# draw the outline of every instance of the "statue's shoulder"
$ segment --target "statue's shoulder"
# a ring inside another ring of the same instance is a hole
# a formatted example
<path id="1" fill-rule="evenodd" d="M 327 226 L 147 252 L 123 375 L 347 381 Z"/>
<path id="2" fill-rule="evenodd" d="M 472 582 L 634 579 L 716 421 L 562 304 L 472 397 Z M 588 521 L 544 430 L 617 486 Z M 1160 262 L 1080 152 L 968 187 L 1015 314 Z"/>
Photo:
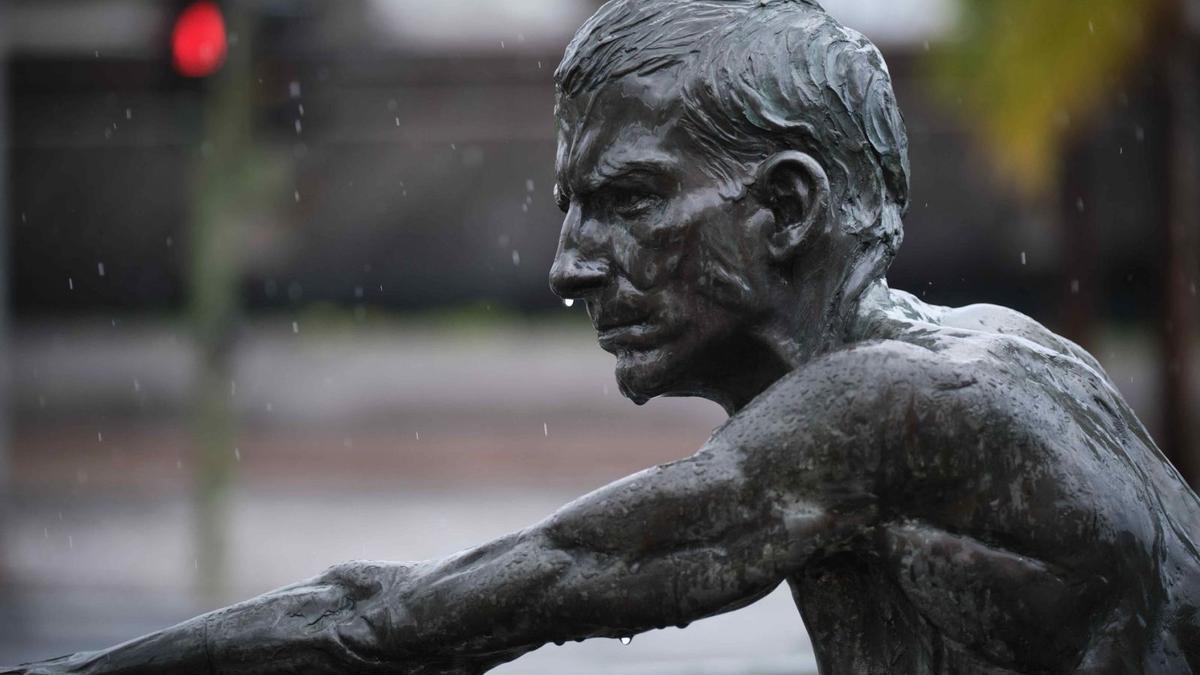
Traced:
<path id="1" fill-rule="evenodd" d="M 860 402 L 880 410 L 890 400 L 904 398 L 901 394 L 913 394 L 927 389 L 948 390 L 966 386 L 987 370 L 990 357 L 987 352 L 971 345 L 957 344 L 952 336 L 937 335 L 937 331 L 930 331 L 916 339 L 876 339 L 849 344 L 821 356 L 790 373 L 761 397 L 763 404 L 781 405 L 785 401 L 801 398 L 833 399 L 845 404 Z"/>
<path id="2" fill-rule="evenodd" d="M 904 428 L 914 417 L 943 420 L 938 424 L 921 424 L 924 433 L 962 435 L 966 425 L 1002 422 L 1017 426 L 1031 424 L 1036 417 L 1070 415 L 1073 411 L 1056 409 L 1052 404 L 1091 399 L 1093 393 L 1109 389 L 1116 395 L 1101 367 L 1087 352 L 1018 312 L 990 304 L 958 308 L 939 308 L 938 314 L 910 321 L 885 336 L 848 343 L 797 368 L 764 392 L 741 414 L 760 426 L 769 420 L 771 428 L 804 434 L 816 426 L 832 426 L 841 432 L 868 433 Z M 1043 400 L 1051 388 L 1067 395 Z M 1040 412 L 1034 417 L 1029 413 L 1034 398 Z"/>
<path id="3" fill-rule="evenodd" d="M 1028 367 L 1072 374 L 1076 380 L 1088 380 L 1111 387 L 1111 383 L 1098 361 L 1079 345 L 1053 332 L 1031 317 L 1006 307 L 985 303 L 956 307 L 929 305 L 902 291 L 887 289 L 886 302 L 879 302 L 866 321 L 865 334 L 924 347 L 936 356 L 936 360 L 948 362 L 968 362 L 982 376 L 992 373 L 999 375 Z"/>
<path id="4" fill-rule="evenodd" d="M 730 426 L 754 429 L 760 437 L 767 430 L 778 439 L 797 436 L 828 435 L 831 441 L 839 438 L 858 444 L 895 424 L 917 400 L 925 410 L 932 410 L 939 403 L 926 395 L 930 392 L 948 392 L 973 385 L 980 378 L 980 368 L 969 358 L 961 355 L 950 357 L 925 345 L 901 340 L 887 339 L 864 341 L 846 345 L 813 359 L 780 379 L 730 420 Z"/>
<path id="5" fill-rule="evenodd" d="M 989 304 L 974 304 L 956 308 L 946 308 L 942 315 L 940 325 L 947 330 L 964 330 L 987 334 L 1010 340 L 1014 338 L 1027 341 L 1038 347 L 1079 361 L 1090 369 L 1102 374 L 1103 370 L 1095 358 L 1076 343 L 1051 331 L 1034 319 L 1010 308 Z"/>

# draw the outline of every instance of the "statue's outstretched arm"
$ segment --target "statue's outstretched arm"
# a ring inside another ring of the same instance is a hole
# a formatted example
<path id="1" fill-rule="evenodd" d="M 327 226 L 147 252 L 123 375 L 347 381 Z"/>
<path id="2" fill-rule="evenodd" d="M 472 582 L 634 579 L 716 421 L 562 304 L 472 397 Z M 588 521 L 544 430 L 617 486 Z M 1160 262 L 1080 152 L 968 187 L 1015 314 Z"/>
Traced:
<path id="1" fill-rule="evenodd" d="M 681 624 L 741 607 L 766 594 L 817 551 L 839 546 L 873 517 L 868 482 L 860 481 L 865 459 L 848 451 L 836 417 L 798 428 L 782 421 L 795 405 L 810 405 L 816 415 L 845 403 L 810 386 L 799 401 L 789 394 L 777 409 L 767 400 L 734 419 L 694 456 L 633 475 L 577 500 L 538 525 L 443 560 L 411 564 L 359 562 L 337 566 L 319 576 L 112 649 L 5 672 L 114 674 L 307 673 L 479 673 L 550 642 L 599 637 L 619 638 L 659 627 Z"/>

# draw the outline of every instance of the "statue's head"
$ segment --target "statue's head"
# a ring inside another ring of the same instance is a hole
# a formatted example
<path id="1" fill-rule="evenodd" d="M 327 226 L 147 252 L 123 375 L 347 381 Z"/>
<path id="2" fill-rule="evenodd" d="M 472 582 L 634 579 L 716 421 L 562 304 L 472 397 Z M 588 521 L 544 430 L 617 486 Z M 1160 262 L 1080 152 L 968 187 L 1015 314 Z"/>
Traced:
<path id="1" fill-rule="evenodd" d="M 813 0 L 612 0 L 578 31 L 556 73 L 558 146 L 556 196 L 566 216 L 550 283 L 559 296 L 584 300 L 603 347 L 617 356 L 617 376 L 623 392 L 638 403 L 659 395 L 700 395 L 735 409 L 788 369 L 843 340 L 860 294 L 883 277 L 902 239 L 901 219 L 908 202 L 907 138 L 883 58 L 867 39 L 835 22 Z"/>

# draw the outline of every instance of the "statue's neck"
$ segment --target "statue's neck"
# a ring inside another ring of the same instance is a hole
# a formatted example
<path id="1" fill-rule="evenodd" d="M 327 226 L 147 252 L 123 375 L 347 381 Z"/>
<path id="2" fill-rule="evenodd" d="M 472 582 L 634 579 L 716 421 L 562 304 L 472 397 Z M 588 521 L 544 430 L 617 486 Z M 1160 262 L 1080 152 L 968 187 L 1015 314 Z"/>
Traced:
<path id="1" fill-rule="evenodd" d="M 733 364 L 726 360 L 719 395 L 705 395 L 723 406 L 731 416 L 746 406 L 777 381 L 820 356 L 863 341 L 897 339 L 915 323 L 937 323 L 941 308 L 923 303 L 910 294 L 890 289 L 884 279 L 873 282 L 832 316 L 825 317 L 825 330 L 816 333 L 807 327 L 814 323 L 809 315 L 805 326 L 783 321 L 763 325 L 730 351 L 740 355 Z M 789 317 L 798 321 L 807 317 Z"/>
<path id="2" fill-rule="evenodd" d="M 881 280 L 866 291 L 856 309 L 852 323 L 848 327 L 846 343 L 852 343 L 870 340 L 898 339 L 917 324 L 940 324 L 947 308 L 926 303 L 911 294 L 890 288 Z"/>

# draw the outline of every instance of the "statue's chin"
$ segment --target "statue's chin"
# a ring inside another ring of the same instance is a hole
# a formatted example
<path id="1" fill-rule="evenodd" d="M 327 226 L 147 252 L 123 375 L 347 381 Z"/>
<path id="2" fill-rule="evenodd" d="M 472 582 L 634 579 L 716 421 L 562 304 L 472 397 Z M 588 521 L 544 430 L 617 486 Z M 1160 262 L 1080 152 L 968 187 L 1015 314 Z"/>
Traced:
<path id="1" fill-rule="evenodd" d="M 662 355 L 655 352 L 636 352 L 618 355 L 615 375 L 621 394 L 639 406 L 658 396 L 662 395 L 669 390 L 669 384 L 673 380 L 671 370 Z"/>

